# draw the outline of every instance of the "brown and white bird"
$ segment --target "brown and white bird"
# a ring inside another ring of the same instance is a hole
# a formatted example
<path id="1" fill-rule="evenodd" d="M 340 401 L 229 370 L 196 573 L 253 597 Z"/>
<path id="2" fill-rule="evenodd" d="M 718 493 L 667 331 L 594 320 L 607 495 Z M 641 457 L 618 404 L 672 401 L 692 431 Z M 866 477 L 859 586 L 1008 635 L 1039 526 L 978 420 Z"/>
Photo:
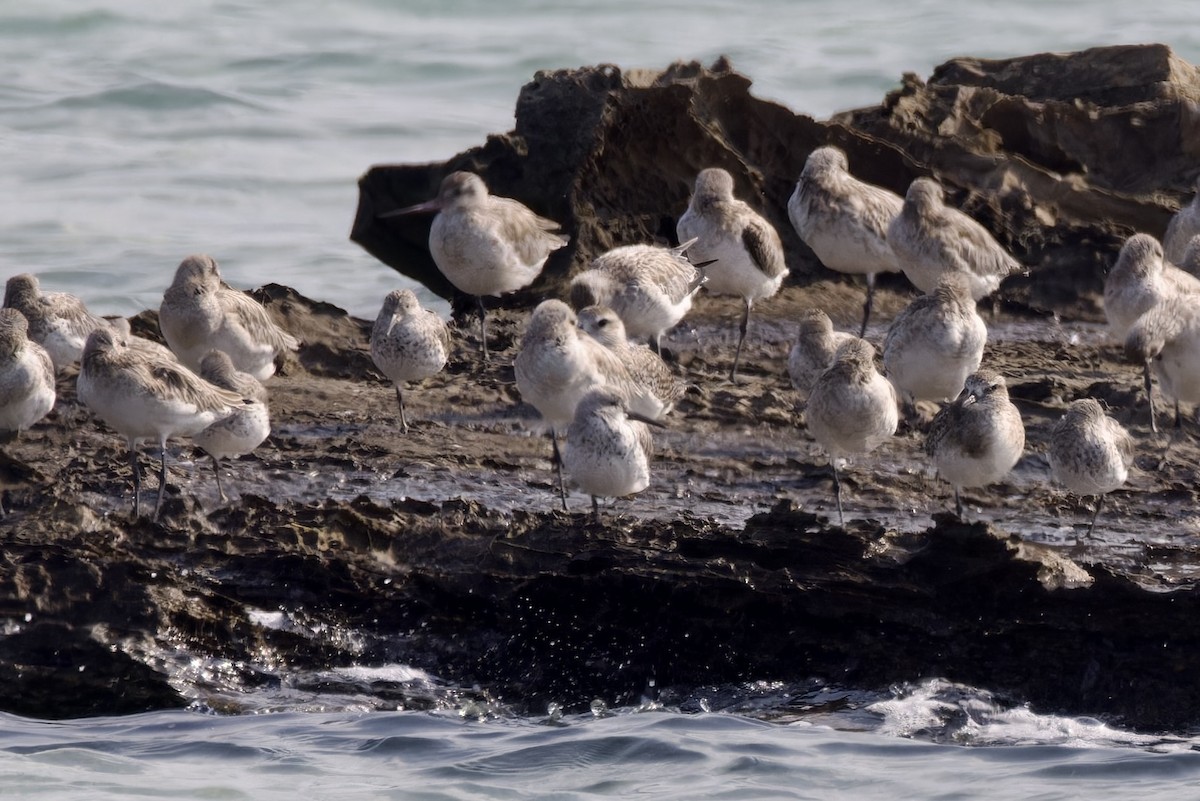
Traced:
<path id="1" fill-rule="evenodd" d="M 559 487 L 564 510 L 566 506 L 565 487 L 562 478 L 562 463 L 556 436 L 573 421 L 579 401 L 590 391 L 598 387 L 609 387 L 621 395 L 630 411 L 655 419 L 665 414 L 668 405 L 648 388 L 635 381 L 619 358 L 604 346 L 579 329 L 576 315 L 564 302 L 549 298 L 535 308 L 527 325 L 514 365 L 516 384 L 523 400 L 535 408 L 548 426 L 553 449 L 553 457 L 559 477 Z"/>
<path id="2" fill-rule="evenodd" d="M 659 355 L 645 345 L 632 343 L 628 338 L 621 318 L 610 308 L 600 305 L 587 307 L 577 312 L 578 326 L 595 340 L 606 347 L 621 361 L 634 381 L 646 388 L 662 402 L 663 408 L 659 418 L 670 412 L 686 393 L 687 384 L 675 375 Z"/>
<path id="3" fill-rule="evenodd" d="M 944 407 L 935 417 L 929 427 L 925 442 L 925 452 L 931 456 L 939 476 L 954 488 L 956 514 L 960 520 L 964 517 L 960 489 L 984 486 L 997 482 L 1009 473 L 1019 460 L 1024 450 L 1025 432 L 1020 413 L 1009 399 L 1006 381 L 999 373 L 984 369 L 969 376 L 962 391 L 954 402 Z"/>
<path id="4" fill-rule="evenodd" d="M 821 374 L 833 364 L 838 350 L 842 344 L 855 338 L 853 334 L 834 330 L 831 319 L 822 309 L 809 308 L 801 311 L 799 318 L 799 330 L 797 339 L 790 350 L 787 365 L 788 374 L 793 387 L 807 396 Z"/>
<path id="5" fill-rule="evenodd" d="M 867 291 L 859 337 L 865 336 L 872 309 L 876 273 L 900 271 L 900 265 L 887 240 L 888 226 L 903 208 L 903 198 L 889 190 L 857 179 L 850 173 L 845 153 L 837 147 L 823 146 L 810 152 L 788 205 L 789 217 L 799 236 L 827 268 L 844 274 L 865 275 Z"/>
<path id="6" fill-rule="evenodd" d="M 56 397 L 54 365 L 46 350 L 28 337 L 28 324 L 26 318 L 15 308 L 6 307 L 0 310 L 0 439 L 10 439 L 44 418 L 53 407 Z"/>
<path id="7" fill-rule="evenodd" d="M 1143 366 L 1145 389 L 1149 402 L 1152 430 L 1157 432 L 1152 389 L 1152 375 L 1157 375 L 1163 392 L 1174 400 L 1176 431 L 1182 427 L 1180 403 L 1200 403 L 1200 295 L 1180 294 L 1156 304 L 1139 317 L 1130 328 L 1124 342 L 1126 357 L 1132 361 Z"/>
<path id="8" fill-rule="evenodd" d="M 217 262 L 211 257 L 203 254 L 188 256 L 178 266 L 172 283 L 165 292 L 159 311 L 159 325 L 165 340 L 182 363 L 193 371 L 198 370 L 202 359 L 211 349 L 221 350 L 228 354 L 237 370 L 248 373 L 261 382 L 275 374 L 275 359 L 280 354 L 298 349 L 299 341 L 275 323 L 263 306 L 243 292 L 234 289 L 223 282 Z"/>
<path id="9" fill-rule="evenodd" d="M 373 362 L 395 386 L 402 431 L 408 432 L 402 389 L 407 382 L 420 381 L 441 371 L 447 363 L 451 346 L 449 330 L 445 322 L 434 312 L 421 307 L 414 293 L 408 289 L 397 289 L 388 293 L 373 326 L 370 341 L 370 351 Z"/>
<path id="10" fill-rule="evenodd" d="M 661 353 L 661 336 L 679 323 L 691 308 L 694 297 L 706 280 L 701 270 L 707 263 L 693 264 L 685 254 L 696 240 L 690 240 L 674 248 L 643 244 L 618 247 L 598 256 L 588 268 L 575 276 L 570 284 L 570 303 L 577 310 L 596 305 L 610 307 L 621 319 L 629 337 L 646 338 L 656 353 Z"/>
<path id="11" fill-rule="evenodd" d="M 1116 261 L 1106 277 L 1104 289 L 1104 307 L 1107 321 L 1114 340 L 1124 341 L 1135 322 L 1152 307 L 1180 294 L 1200 295 L 1200 279 L 1165 261 L 1163 249 L 1159 242 L 1148 234 L 1138 233 L 1129 237 L 1123 244 Z"/>
<path id="12" fill-rule="evenodd" d="M 781 240 L 774 227 L 746 203 L 734 197 L 733 177 L 725 169 L 709 168 L 698 173 L 688 208 L 677 222 L 677 234 L 681 242 L 696 239 L 688 252 L 697 261 L 712 262 L 705 269 L 706 289 L 714 293 L 741 296 L 744 305 L 737 348 L 729 378 L 735 380 L 752 308 L 755 301 L 771 297 L 777 293 L 787 272 Z"/>
<path id="13" fill-rule="evenodd" d="M 567 245 L 569 238 L 557 232 L 560 224 L 538 215 L 517 200 L 490 194 L 484 180 L 474 173 L 459 171 L 445 176 L 436 199 L 381 214 L 380 218 L 423 212 L 437 211 L 429 235 L 430 253 L 439 270 L 460 291 L 477 299 L 481 344 L 484 361 L 488 360 L 484 296 L 497 297 L 526 287 L 538 277 L 550 253 Z"/>
<path id="14" fill-rule="evenodd" d="M 589 391 L 580 401 L 566 433 L 566 446 L 562 454 L 564 469 L 578 487 L 591 495 L 594 519 L 600 521 L 598 497 L 623 497 L 643 491 L 650 482 L 650 460 L 653 450 L 652 439 L 648 425 L 662 426 L 659 421 L 630 412 L 622 394 L 606 387 L 598 387 Z"/>
<path id="15" fill-rule="evenodd" d="M 1181 265 L 1185 260 L 1186 250 L 1193 237 L 1200 234 L 1200 174 L 1195 181 L 1195 193 L 1190 202 L 1179 209 L 1169 223 L 1163 238 L 1163 248 L 1166 259 L 1172 263 Z"/>
<path id="16" fill-rule="evenodd" d="M 192 436 L 231 414 L 243 401 L 240 395 L 212 385 L 174 359 L 159 358 L 151 351 L 136 350 L 123 344 L 106 326 L 91 332 L 84 350 L 77 385 L 78 397 L 93 413 L 125 438 L 129 447 L 134 486 L 134 517 L 139 516 L 141 479 L 136 447 L 142 440 L 153 439 L 158 442 L 161 462 L 160 481 L 154 516 L 159 514 L 166 484 L 167 464 L 166 441 L 173 436 Z"/>
<path id="17" fill-rule="evenodd" d="M 995 239 L 991 233 L 975 220 L 959 210 L 946 205 L 941 185 L 931 178 L 924 177 L 914 180 L 907 191 L 902 209 L 889 225 L 887 239 L 904 273 L 917 288 L 926 293 L 932 290 L 943 273 L 956 272 L 965 275 L 969 280 L 972 297 L 976 300 L 992 295 L 1006 278 L 1021 271 L 1022 267 Z"/>
<path id="18" fill-rule="evenodd" d="M 193 442 L 211 456 L 219 496 L 223 502 L 227 499 L 220 480 L 220 459 L 235 458 L 250 453 L 262 443 L 270 433 L 270 422 L 266 390 L 259 381 L 249 374 L 235 369 L 230 358 L 224 351 L 212 350 L 201 360 L 200 376 L 214 386 L 228 391 L 240 397 L 242 401 L 233 405 L 233 411 L 193 436 Z"/>
<path id="19" fill-rule="evenodd" d="M 88 335 L 95 329 L 109 326 L 107 321 L 89 311 L 79 298 L 64 292 L 42 292 L 38 278 L 26 273 L 13 276 L 7 279 L 3 306 L 21 312 L 28 324 L 28 337 L 46 350 L 58 371 L 79 361 Z"/>
<path id="20" fill-rule="evenodd" d="M 1070 492 L 1083 496 L 1097 496 L 1097 504 L 1086 535 L 1090 539 L 1106 495 L 1124 484 L 1134 461 L 1135 445 L 1133 438 L 1118 422 L 1107 415 L 1099 402 L 1090 398 L 1074 400 L 1052 430 L 1048 454 L 1052 476 Z"/>
<path id="21" fill-rule="evenodd" d="M 844 526 L 841 485 L 837 462 L 840 458 L 869 453 L 895 434 L 899 421 L 897 396 L 892 384 L 877 371 L 874 361 L 875 349 L 865 340 L 855 337 L 839 347 L 833 365 L 819 376 L 810 393 L 806 409 L 808 431 L 829 455 L 835 483 L 835 492 L 840 525 Z"/>

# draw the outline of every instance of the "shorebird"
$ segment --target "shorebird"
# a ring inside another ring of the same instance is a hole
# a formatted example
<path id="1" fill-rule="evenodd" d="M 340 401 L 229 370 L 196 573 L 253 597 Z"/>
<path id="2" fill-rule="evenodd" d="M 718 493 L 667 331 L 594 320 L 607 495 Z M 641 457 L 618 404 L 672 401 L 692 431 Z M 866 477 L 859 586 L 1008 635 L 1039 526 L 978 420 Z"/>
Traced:
<path id="1" fill-rule="evenodd" d="M 575 313 L 562 301 L 550 298 L 538 305 L 533 311 L 514 362 L 516 384 L 523 400 L 535 408 L 549 427 L 562 504 L 566 509 L 566 497 L 557 433 L 567 427 L 575 417 L 576 408 L 583 396 L 596 387 L 608 386 L 622 396 L 631 411 L 654 419 L 665 413 L 665 404 L 647 388 L 634 381 L 620 359 L 597 341 L 579 331 Z"/>
<path id="2" fill-rule="evenodd" d="M 1111 333 L 1116 340 L 1123 341 L 1136 320 L 1151 308 L 1169 298 L 1182 294 L 1200 295 L 1200 279 L 1165 261 L 1162 245 L 1150 235 L 1140 233 L 1130 236 L 1124 243 L 1113 267 L 1106 277 L 1104 291 L 1104 309 Z"/>
<path id="3" fill-rule="evenodd" d="M 518 201 L 490 194 L 484 181 L 474 173 L 459 171 L 445 176 L 436 199 L 378 215 L 382 218 L 436 210 L 429 237 L 430 253 L 440 272 L 460 291 L 475 298 L 478 308 L 483 359 L 488 360 L 484 296 L 500 296 L 526 287 L 538 277 L 550 253 L 566 245 L 570 238 L 557 232 L 559 224 L 536 214 Z"/>
<path id="4" fill-rule="evenodd" d="M 705 281 L 702 269 L 709 263 L 693 264 L 685 255 L 697 240 L 692 239 L 674 248 L 640 244 L 614 248 L 594 259 L 588 269 L 576 275 L 570 285 L 570 303 L 577 310 L 596 305 L 607 306 L 620 316 L 629 337 L 647 338 L 654 351 L 661 354 L 661 335 L 681 321 L 690 309 L 695 295 Z"/>
<path id="5" fill-rule="evenodd" d="M 866 275 L 867 291 L 859 337 L 865 336 L 872 309 L 876 274 L 880 272 L 898 272 L 901 266 L 887 241 L 887 228 L 903 207 L 903 199 L 891 191 L 855 178 L 849 171 L 845 152 L 833 146 L 822 146 L 810 152 L 788 205 L 789 217 L 799 236 L 827 268 L 845 274 Z"/>
<path id="6" fill-rule="evenodd" d="M 874 364 L 875 349 L 866 340 L 855 338 L 839 347 L 834 364 L 816 380 L 809 397 L 806 412 L 808 430 L 829 456 L 835 484 L 835 491 L 840 525 L 844 526 L 841 485 L 837 464 L 839 458 L 868 453 L 895 434 L 898 424 L 897 397 L 892 384 L 877 371 Z"/>
<path id="7" fill-rule="evenodd" d="M 1107 493 L 1124 485 L 1134 460 L 1135 447 L 1133 438 L 1120 424 L 1107 415 L 1099 402 L 1089 397 L 1073 401 L 1064 415 L 1055 425 L 1051 433 L 1048 455 L 1052 476 L 1074 494 L 1097 496 L 1096 508 L 1086 534 L 1090 540 Z"/>
<path id="8" fill-rule="evenodd" d="M 450 350 L 450 335 L 446 323 L 434 312 L 421 307 L 414 293 L 408 289 L 397 289 L 388 293 L 373 326 L 370 341 L 370 349 L 373 362 L 395 386 L 402 432 L 408 432 L 401 385 L 411 381 L 420 381 L 441 371 L 447 362 Z"/>
<path id="9" fill-rule="evenodd" d="M 285 351 L 298 349 L 299 341 L 276 324 L 263 306 L 244 293 L 228 286 L 222 280 L 217 262 L 208 255 L 190 255 L 178 266 L 172 283 L 165 292 L 159 312 L 159 325 L 165 340 L 181 362 L 191 370 L 198 370 L 201 361 L 212 348 L 226 352 L 237 370 L 248 373 L 263 382 L 275 373 L 275 356 Z"/>
<path id="10" fill-rule="evenodd" d="M 1193 276 L 1200 277 L 1200 233 L 1191 238 L 1178 265 L 1181 270 Z"/>
<path id="11" fill-rule="evenodd" d="M 640 492 L 649 485 L 649 461 L 652 454 L 652 438 L 647 425 L 663 426 L 659 421 L 629 411 L 622 394 L 608 387 L 599 387 L 589 391 L 580 401 L 566 434 L 566 447 L 562 455 L 564 468 L 576 485 L 591 495 L 594 520 L 600 521 L 598 497 L 622 497 Z"/>
<path id="12" fill-rule="evenodd" d="M 204 380 L 241 398 L 242 402 L 234 405 L 232 413 L 214 422 L 206 428 L 193 436 L 193 442 L 211 456 L 218 491 L 221 501 L 227 500 L 220 481 L 220 459 L 230 457 L 235 458 L 251 452 L 265 440 L 271 431 L 266 389 L 250 374 L 236 370 L 229 356 L 224 351 L 212 350 L 201 361 L 200 375 Z"/>
<path id="13" fill-rule="evenodd" d="M 688 251 L 698 260 L 712 262 L 705 270 L 706 288 L 713 293 L 742 296 L 744 309 L 730 380 L 735 381 L 753 302 L 771 297 L 778 291 L 787 272 L 781 240 L 773 226 L 744 202 L 733 197 L 733 177 L 721 168 L 707 168 L 698 173 L 688 208 L 677 222 L 677 233 L 680 241 L 697 240 Z"/>
<path id="14" fill-rule="evenodd" d="M 914 180 L 907 191 L 901 213 L 889 224 L 887 239 L 905 274 L 914 285 L 923 292 L 932 291 L 942 273 L 957 272 L 965 274 L 970 281 L 972 298 L 978 300 L 994 293 L 1004 279 L 1022 270 L 1021 265 L 998 243 L 987 229 L 963 212 L 945 205 L 942 186 L 931 178 L 922 177 Z"/>
<path id="15" fill-rule="evenodd" d="M 1126 335 L 1124 346 L 1127 358 L 1143 366 L 1145 389 L 1149 401 L 1152 430 L 1157 432 L 1152 393 L 1152 373 L 1157 374 L 1163 392 L 1175 401 L 1175 427 L 1178 432 L 1182 426 L 1180 402 L 1200 403 L 1200 295 L 1177 295 L 1154 305 L 1135 321 Z"/>
<path id="16" fill-rule="evenodd" d="M 0 438 L 8 439 L 27 429 L 40 420 L 52 409 L 56 398 L 54 365 L 46 350 L 28 337 L 28 321 L 16 308 L 0 308 Z"/>
<path id="17" fill-rule="evenodd" d="M 686 393 L 687 385 L 673 373 L 660 356 L 644 345 L 633 344 L 629 341 L 622 320 L 613 309 L 599 305 L 582 308 L 577 314 L 577 323 L 579 328 L 610 350 L 626 368 L 632 380 L 646 388 L 662 403 L 663 408 L 658 417 L 665 416 Z"/>
<path id="18" fill-rule="evenodd" d="M 57 370 L 79 361 L 88 335 L 94 330 L 108 325 L 104 319 L 91 313 L 79 298 L 64 292 L 42 292 L 37 277 L 30 274 L 19 274 L 7 279 L 3 307 L 19 310 L 28 322 L 28 337 L 46 349 Z"/>
<path id="19" fill-rule="evenodd" d="M 985 369 L 969 375 L 958 398 L 939 412 L 930 425 L 925 442 L 925 452 L 932 457 L 939 476 L 954 487 L 956 513 L 959 519 L 963 519 L 960 489 L 982 486 L 996 482 L 1007 475 L 1021 457 L 1025 441 L 1024 426 L 1019 412 L 1009 399 L 1006 381 L 999 373 Z"/>
<path id="20" fill-rule="evenodd" d="M 140 515 L 140 473 L 137 456 L 137 444 L 150 437 L 158 441 L 161 461 L 160 481 L 154 516 L 160 511 L 166 483 L 166 439 L 175 435 L 192 436 L 230 414 L 243 400 L 239 395 L 211 385 L 177 361 L 157 358 L 151 352 L 135 350 L 122 344 L 109 328 L 99 328 L 90 334 L 84 350 L 77 386 L 78 398 L 98 417 L 126 438 L 129 447 L 134 487 L 134 518 Z"/>
<path id="21" fill-rule="evenodd" d="M 1171 219 L 1163 237 L 1163 248 L 1167 259 L 1174 264 L 1181 264 L 1185 259 L 1186 250 L 1193 237 L 1200 233 L 1200 176 L 1196 177 L 1195 184 L 1195 193 L 1190 203 L 1181 207 Z"/>
<path id="22" fill-rule="evenodd" d="M 174 360 L 178 358 L 168 347 L 157 342 L 134 334 L 129 319 L 122 317 L 111 317 L 105 319 L 114 335 L 114 340 L 132 349 L 144 351 L 153 354 L 159 358 Z"/>
<path id="23" fill-rule="evenodd" d="M 856 338 L 851 333 L 834 331 L 832 321 L 822 309 L 809 308 L 801 311 L 799 321 L 799 335 L 789 353 L 787 368 L 792 385 L 802 393 L 809 394 L 820 375 L 834 363 L 836 352 L 842 344 Z"/>
<path id="24" fill-rule="evenodd" d="M 967 377 L 979 368 L 987 338 L 987 326 L 977 312 L 967 277 L 959 273 L 947 273 L 942 276 L 932 291 L 913 300 L 890 324 L 883 346 L 883 370 L 909 405 L 919 400 L 942 401 L 951 399 L 961 390 Z"/>

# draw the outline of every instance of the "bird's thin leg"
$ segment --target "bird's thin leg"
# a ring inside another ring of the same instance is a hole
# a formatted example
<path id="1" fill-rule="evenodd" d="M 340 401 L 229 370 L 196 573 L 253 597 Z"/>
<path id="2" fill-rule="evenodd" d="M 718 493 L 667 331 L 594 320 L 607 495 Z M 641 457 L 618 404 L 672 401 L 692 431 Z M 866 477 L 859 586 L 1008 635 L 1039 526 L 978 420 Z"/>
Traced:
<path id="1" fill-rule="evenodd" d="M 658 332 L 652 336 L 649 341 L 649 345 L 655 354 L 661 357 L 662 354 L 661 349 L 661 332 Z"/>
<path id="2" fill-rule="evenodd" d="M 401 388 L 396 385 L 396 394 L 398 401 L 402 433 L 408 434 L 408 425 L 406 419 L 405 410 Z"/>
<path id="3" fill-rule="evenodd" d="M 748 323 L 751 311 L 752 302 L 748 297 L 745 301 L 744 311 L 740 326 L 740 333 L 733 364 L 730 375 L 730 381 L 735 382 L 740 359 L 740 355 L 746 336 L 748 328 Z"/>
<path id="4" fill-rule="evenodd" d="M 483 360 L 486 364 L 490 359 L 487 343 L 486 330 L 486 310 L 482 296 L 477 296 L 477 300 L 480 328 L 480 338 L 483 356 Z"/>
<path id="5" fill-rule="evenodd" d="M 1149 409 L 1150 420 L 1152 432 L 1157 433 L 1157 427 L 1154 406 L 1152 386 L 1152 377 L 1150 363 L 1147 361 L 1144 366 L 1144 383 Z"/>
<path id="6" fill-rule="evenodd" d="M 210 454 L 212 460 L 214 471 L 214 475 L 216 479 L 216 483 L 219 493 L 220 500 L 224 502 L 228 499 L 223 490 L 220 477 L 220 467 L 218 458 L 214 455 Z"/>
<path id="7" fill-rule="evenodd" d="M 593 514 L 594 522 L 599 523 L 601 522 L 601 517 L 600 513 L 598 500 L 597 496 L 593 495 L 592 498 L 592 502 Z"/>
<path id="8" fill-rule="evenodd" d="M 160 457 L 161 461 L 160 476 L 160 484 L 154 512 L 153 519 L 157 520 L 165 492 L 167 477 L 166 437 L 160 437 Z"/>
<path id="9" fill-rule="evenodd" d="M 875 275 L 869 272 L 866 277 L 867 285 L 867 292 L 864 307 L 863 317 L 859 337 L 865 337 L 873 307 L 873 298 L 875 290 Z"/>
<path id="10" fill-rule="evenodd" d="M 560 496 L 563 510 L 567 511 L 568 507 L 563 470 L 563 462 L 557 441 L 556 430 L 551 427 L 550 436 L 552 443 L 552 460 L 556 468 L 559 486 Z"/>
<path id="11" fill-rule="evenodd" d="M 836 463 L 836 458 L 831 457 L 830 464 L 833 474 L 835 486 L 835 495 L 839 518 L 839 526 L 844 527 L 844 518 L 842 500 L 842 494 L 839 473 Z"/>
<path id="12" fill-rule="evenodd" d="M 1095 525 L 1104 503 L 1106 495 L 1102 494 L 1098 496 L 1095 512 L 1092 517 L 1091 522 L 1087 531 L 1086 538 L 1091 540 L 1093 537 L 1093 532 Z"/>
<path id="13" fill-rule="evenodd" d="M 141 478 L 137 454 L 137 447 L 135 442 L 131 441 L 129 444 L 130 456 L 130 462 L 133 476 L 134 498 L 133 516 L 135 520 L 140 517 L 140 500 Z"/>
<path id="14" fill-rule="evenodd" d="M 955 504 L 956 514 L 960 522 L 965 522 L 963 514 L 963 506 L 959 489 L 956 485 L 954 488 L 955 496 Z"/>

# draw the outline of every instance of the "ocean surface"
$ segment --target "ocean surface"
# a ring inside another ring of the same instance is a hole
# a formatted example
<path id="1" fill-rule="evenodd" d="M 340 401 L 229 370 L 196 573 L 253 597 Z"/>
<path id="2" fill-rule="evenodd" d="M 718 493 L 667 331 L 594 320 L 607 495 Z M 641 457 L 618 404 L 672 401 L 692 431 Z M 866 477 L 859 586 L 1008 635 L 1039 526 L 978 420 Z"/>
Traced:
<path id="1" fill-rule="evenodd" d="M 193 251 L 213 254 L 235 287 L 279 282 L 373 318 L 386 291 L 408 282 L 348 241 L 360 174 L 376 163 L 440 161 L 510 127 L 517 93 L 536 71 L 597 63 L 660 69 L 676 59 L 710 62 L 723 53 L 754 80 L 754 93 L 816 117 L 878 102 L 907 70 L 923 76 L 953 55 L 1004 57 L 1117 43 L 1166 42 L 1193 64 L 1200 62 L 1200 31 L 1192 3 L 1017 1 L 1003 4 L 729 0 L 581 3 L 462 0 L 295 0 L 288 2 L 0 2 L 0 277 L 34 271 L 47 289 L 73 291 L 101 314 L 128 314 L 157 306 L 179 260 Z M 389 711 L 353 700 L 317 706 L 288 693 L 244 705 L 257 714 L 214 715 L 205 707 L 121 718 L 50 723 L 0 715 L 0 796 L 27 798 L 316 798 L 475 799 L 479 798 L 1104 799 L 1200 797 L 1200 744 L 1191 733 L 1129 734 L 1085 718 L 1063 719 L 997 701 L 985 690 L 926 680 L 879 698 L 833 691 L 733 692 L 738 704 L 658 703 L 573 717 L 549 709 L 544 719 L 519 718 L 456 700 L 456 693 L 438 691 L 433 711 Z"/>

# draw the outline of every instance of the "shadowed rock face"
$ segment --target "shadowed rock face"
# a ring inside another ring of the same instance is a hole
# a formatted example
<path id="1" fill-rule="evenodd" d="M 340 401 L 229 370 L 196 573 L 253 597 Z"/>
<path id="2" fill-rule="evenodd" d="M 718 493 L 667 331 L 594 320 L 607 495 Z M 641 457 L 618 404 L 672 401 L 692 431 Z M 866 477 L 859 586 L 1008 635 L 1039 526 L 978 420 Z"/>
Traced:
<path id="1" fill-rule="evenodd" d="M 734 174 L 738 195 L 755 200 L 783 236 L 793 280 L 807 282 L 818 274 L 818 263 L 787 223 L 786 202 L 809 151 L 829 143 L 845 149 L 854 174 L 902 194 L 915 176 L 932 174 L 948 187 L 948 199 L 984 223 L 1034 274 L 1009 288 L 1028 305 L 1062 312 L 1083 303 L 1094 314 L 1105 271 L 1125 237 L 1138 230 L 1161 236 L 1180 198 L 1189 195 L 1200 158 L 1200 75 L 1163 45 L 1113 47 L 996 61 L 960 58 L 939 66 L 926 83 L 909 74 L 880 106 L 848 112 L 822 123 L 750 94 L 751 83 L 722 59 L 709 68 L 680 62 L 659 73 L 606 66 L 540 73 L 523 88 L 516 109 L 516 129 L 439 165 L 373 167 L 360 181 L 360 204 L 351 237 L 387 264 L 449 298 L 452 292 L 427 255 L 428 218 L 376 220 L 375 214 L 435 196 L 442 176 L 458 168 L 480 172 L 496 194 L 509 194 L 563 224 L 573 243 L 553 256 L 539 281 L 511 301 L 518 308 L 560 291 L 563 281 L 600 253 L 616 245 L 674 239 L 674 220 L 683 212 L 696 171 L 719 165 Z"/>

